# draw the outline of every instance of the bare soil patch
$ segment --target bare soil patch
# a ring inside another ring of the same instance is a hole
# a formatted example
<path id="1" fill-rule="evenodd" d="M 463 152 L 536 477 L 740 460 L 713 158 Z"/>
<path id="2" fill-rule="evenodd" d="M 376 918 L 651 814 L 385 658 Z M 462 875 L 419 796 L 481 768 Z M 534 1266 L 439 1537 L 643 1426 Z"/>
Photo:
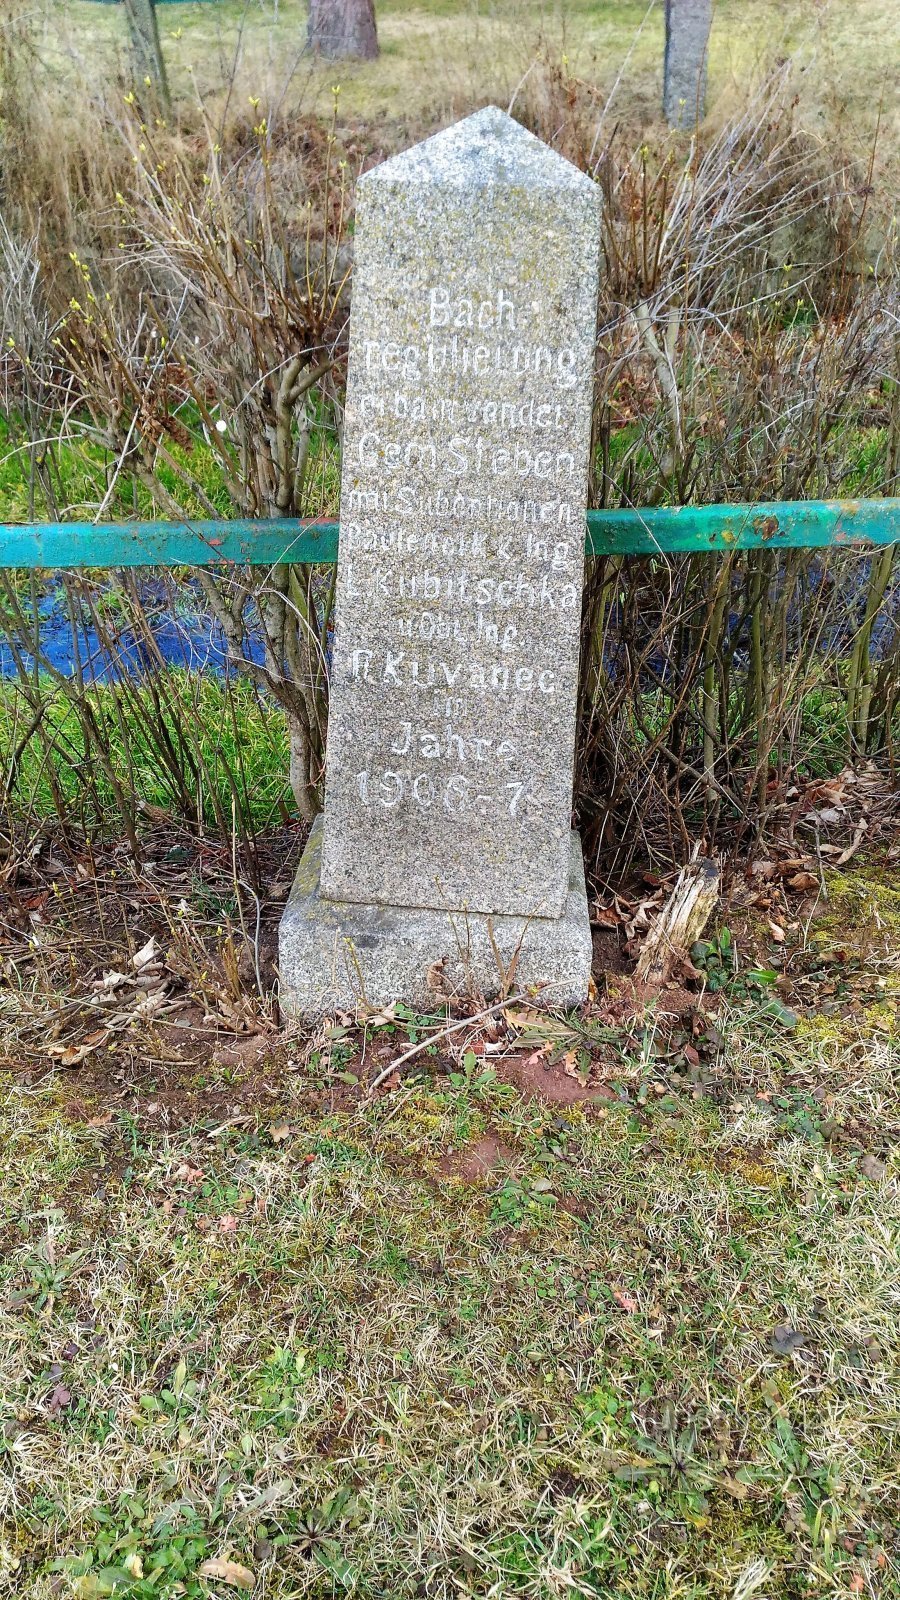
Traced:
<path id="1" fill-rule="evenodd" d="M 615 1098 L 614 1092 L 604 1084 L 585 1084 L 567 1072 L 564 1066 L 546 1059 L 538 1059 L 535 1054 L 528 1057 L 513 1057 L 503 1062 L 499 1069 L 501 1080 L 512 1084 L 527 1096 L 536 1097 L 553 1104 L 568 1106 L 591 1102 L 598 1098 Z"/>
<path id="2" fill-rule="evenodd" d="M 461 1150 L 448 1152 L 438 1163 L 437 1171 L 441 1177 L 460 1180 L 466 1183 L 480 1183 L 490 1177 L 497 1166 L 511 1159 L 513 1152 L 492 1133 L 487 1133 L 472 1144 Z"/>

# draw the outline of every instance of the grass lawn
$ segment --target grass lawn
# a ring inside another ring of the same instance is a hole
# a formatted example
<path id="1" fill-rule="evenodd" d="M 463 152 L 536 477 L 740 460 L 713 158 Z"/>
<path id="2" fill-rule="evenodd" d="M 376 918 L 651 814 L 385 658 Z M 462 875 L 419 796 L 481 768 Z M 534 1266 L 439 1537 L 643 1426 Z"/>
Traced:
<path id="1" fill-rule="evenodd" d="M 408 1020 L 283 1040 L 258 1017 L 250 1032 L 229 1032 L 211 980 L 215 962 L 186 981 L 184 918 L 160 925 L 160 877 L 172 852 L 130 877 L 116 853 L 44 898 L 29 936 L 6 944 L 0 1087 L 0 1593 L 24 1597 L 325 1596 L 617 1596 L 715 1600 L 900 1594 L 898 1445 L 900 897 L 883 865 L 832 876 L 830 903 L 786 941 L 795 1032 L 738 986 L 725 991 L 713 1024 L 629 1013 L 612 979 L 575 1050 L 545 1071 L 540 1029 L 561 1049 L 566 1034 L 519 1017 L 492 1055 L 484 1028 L 416 1057 L 373 1101 L 358 1085 L 423 1034 Z M 737 934 L 744 965 L 780 959 L 764 928 Z M 83 1037 L 95 1047 L 67 1069 L 50 1065 L 46 1041 Z M 88 1004 L 106 970 L 132 976 L 107 981 L 128 1026 Z M 154 1019 L 134 971 L 174 976 Z M 132 956 L 155 929 L 160 953 L 136 968 Z M 114 1030 L 98 1045 L 97 1015 Z"/>
<path id="2" fill-rule="evenodd" d="M 340 83 L 343 118 L 394 122 L 412 131 L 447 121 L 490 97 L 507 105 L 534 61 L 544 53 L 600 89 L 600 106 L 615 87 L 614 116 L 638 127 L 658 116 L 662 76 L 663 0 L 382 0 L 377 7 L 382 55 L 374 65 L 317 65 L 304 56 L 306 0 L 189 0 L 179 5 L 159 5 L 160 25 L 172 82 L 178 95 L 220 95 L 236 64 L 238 93 L 288 95 L 288 103 L 306 110 L 330 110 L 332 84 Z M 718 0 L 710 50 L 710 115 L 726 114 L 751 81 L 778 60 L 792 55 L 800 68 L 801 115 L 815 133 L 832 121 L 836 109 L 845 108 L 848 138 L 866 144 L 880 111 L 885 147 L 900 131 L 900 106 L 894 69 L 900 53 L 900 17 L 894 0 L 790 0 L 785 6 L 769 0 Z M 63 71 L 67 63 L 95 80 L 98 63 L 111 72 L 125 51 L 125 25 L 121 7 L 100 5 L 88 0 L 34 0 L 44 20 L 44 49 Z"/>

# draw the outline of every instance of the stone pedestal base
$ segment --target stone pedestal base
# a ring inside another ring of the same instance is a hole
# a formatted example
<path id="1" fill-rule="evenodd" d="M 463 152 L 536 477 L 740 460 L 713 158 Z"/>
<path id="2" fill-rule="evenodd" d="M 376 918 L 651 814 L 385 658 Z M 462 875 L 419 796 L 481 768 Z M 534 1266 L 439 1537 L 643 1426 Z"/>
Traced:
<path id="1" fill-rule="evenodd" d="M 582 854 L 578 835 L 572 832 L 568 898 L 562 917 L 553 919 L 401 908 L 326 900 L 320 893 L 322 818 L 318 818 L 303 854 L 279 930 L 280 1002 L 284 1016 L 314 1019 L 337 1010 L 352 1010 L 362 1001 L 379 1009 L 397 1000 L 417 1010 L 433 1010 L 445 1004 L 448 994 L 471 991 L 489 998 L 496 996 L 519 951 L 511 981 L 512 991 L 541 985 L 541 999 L 556 1007 L 575 1007 L 587 998 L 592 950 Z"/>

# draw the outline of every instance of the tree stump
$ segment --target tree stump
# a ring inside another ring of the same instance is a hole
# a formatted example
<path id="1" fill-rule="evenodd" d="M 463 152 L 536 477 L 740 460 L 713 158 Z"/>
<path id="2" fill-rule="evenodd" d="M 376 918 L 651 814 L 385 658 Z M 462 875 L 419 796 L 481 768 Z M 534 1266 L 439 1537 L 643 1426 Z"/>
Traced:
<path id="1" fill-rule="evenodd" d="M 689 958 L 691 948 L 701 936 L 719 898 L 720 874 L 718 865 L 710 858 L 702 858 L 682 869 L 671 895 L 663 907 L 655 924 L 648 933 L 641 950 L 635 973 L 636 982 L 657 987 L 669 980 L 679 961 Z"/>

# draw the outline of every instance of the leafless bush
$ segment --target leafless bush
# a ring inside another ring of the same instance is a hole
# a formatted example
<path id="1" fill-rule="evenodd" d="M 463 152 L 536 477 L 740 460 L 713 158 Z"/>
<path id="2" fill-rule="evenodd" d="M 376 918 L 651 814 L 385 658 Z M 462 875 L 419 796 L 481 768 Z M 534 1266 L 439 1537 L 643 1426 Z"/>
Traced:
<path id="1" fill-rule="evenodd" d="M 782 83 L 775 81 L 736 123 L 676 167 L 668 158 L 651 171 L 646 150 L 623 155 L 608 147 L 599 168 L 606 195 L 606 277 L 602 291 L 595 503 L 608 506 L 806 499 L 896 492 L 897 475 L 896 336 L 900 298 L 892 260 L 867 261 L 860 243 L 868 196 L 866 177 L 841 164 L 822 172 L 792 129 Z M 821 753 L 810 693 L 816 690 L 821 713 L 843 719 L 852 753 L 891 748 L 894 700 L 883 689 L 890 671 L 882 637 L 880 666 L 873 661 L 874 622 L 889 601 L 897 605 L 892 549 L 860 573 L 860 560 L 800 551 L 780 556 L 764 551 L 592 565 L 586 598 L 580 790 L 597 852 L 640 837 L 646 819 L 655 818 L 656 845 L 681 855 L 689 830 L 738 836 L 764 819 L 768 800 L 803 759 L 836 759 L 832 729 Z"/>
<path id="2" fill-rule="evenodd" d="M 333 456 L 339 422 L 348 261 L 344 235 L 348 184 L 332 130 L 311 129 L 308 177 L 274 157 L 269 127 L 257 108 L 252 131 L 236 120 L 227 152 L 212 125 L 191 139 L 158 121 L 146 124 L 131 96 L 104 139 L 121 154 L 94 171 L 94 233 L 90 248 L 79 242 L 85 229 L 72 223 L 64 271 L 59 266 L 58 236 L 72 219 L 55 212 L 56 233 L 45 228 L 36 245 L 44 270 L 30 281 L 31 302 L 52 298 L 59 312 L 52 334 L 45 316 L 42 337 L 9 335 L 18 385 L 18 420 L 30 441 L 55 431 L 57 457 L 89 439 L 112 463 L 106 491 L 91 511 L 98 517 L 142 491 L 159 514 L 175 520 L 222 516 L 295 516 L 320 512 L 334 476 Z M 291 566 L 287 559 L 262 575 L 255 569 L 198 575 L 237 669 L 258 681 L 282 706 L 291 732 L 291 779 L 302 816 L 315 816 L 322 776 L 327 708 L 324 642 L 331 610 L 331 579 L 320 570 Z M 60 408 L 58 391 L 33 400 L 36 361 L 57 370 L 56 390 L 68 383 L 73 406 Z M 215 458 L 214 489 L 192 469 L 197 445 Z M 13 166 L 10 181 L 22 194 L 17 215 L 28 217 L 30 192 L 23 173 Z M 255 659 L 250 633 L 263 639 L 264 660 Z M 47 494 L 53 515 L 65 514 Z M 112 169 L 120 186 L 109 192 Z M 7 255 L 19 248 L 8 235 Z"/>
<path id="3" fill-rule="evenodd" d="M 258 123 L 256 150 L 228 166 L 212 143 L 199 202 L 193 168 L 171 152 L 162 160 L 147 128 L 126 127 L 135 159 L 135 180 L 127 203 L 123 196 L 120 250 L 127 292 L 79 259 L 84 286 L 63 321 L 59 342 L 93 419 L 95 435 L 116 459 L 116 471 L 142 485 L 162 514 L 177 521 L 221 515 L 221 507 L 190 467 L 193 427 L 215 454 L 218 476 L 232 513 L 258 517 L 313 515 L 323 507 L 331 465 L 329 440 L 339 421 L 339 394 L 334 371 L 342 356 L 348 264 L 343 238 L 347 189 L 329 140 L 320 192 L 291 229 L 284 221 L 271 181 L 267 127 Z M 332 585 L 318 570 L 291 566 L 287 558 L 261 577 L 252 569 L 222 577 L 199 573 L 209 605 L 224 630 L 235 667 L 262 682 L 286 713 L 291 735 L 293 789 L 301 814 L 311 820 L 317 811 L 323 766 L 327 708 L 324 639 L 331 611 Z M 263 638 L 264 662 L 255 663 L 248 647 L 251 624 Z"/>

